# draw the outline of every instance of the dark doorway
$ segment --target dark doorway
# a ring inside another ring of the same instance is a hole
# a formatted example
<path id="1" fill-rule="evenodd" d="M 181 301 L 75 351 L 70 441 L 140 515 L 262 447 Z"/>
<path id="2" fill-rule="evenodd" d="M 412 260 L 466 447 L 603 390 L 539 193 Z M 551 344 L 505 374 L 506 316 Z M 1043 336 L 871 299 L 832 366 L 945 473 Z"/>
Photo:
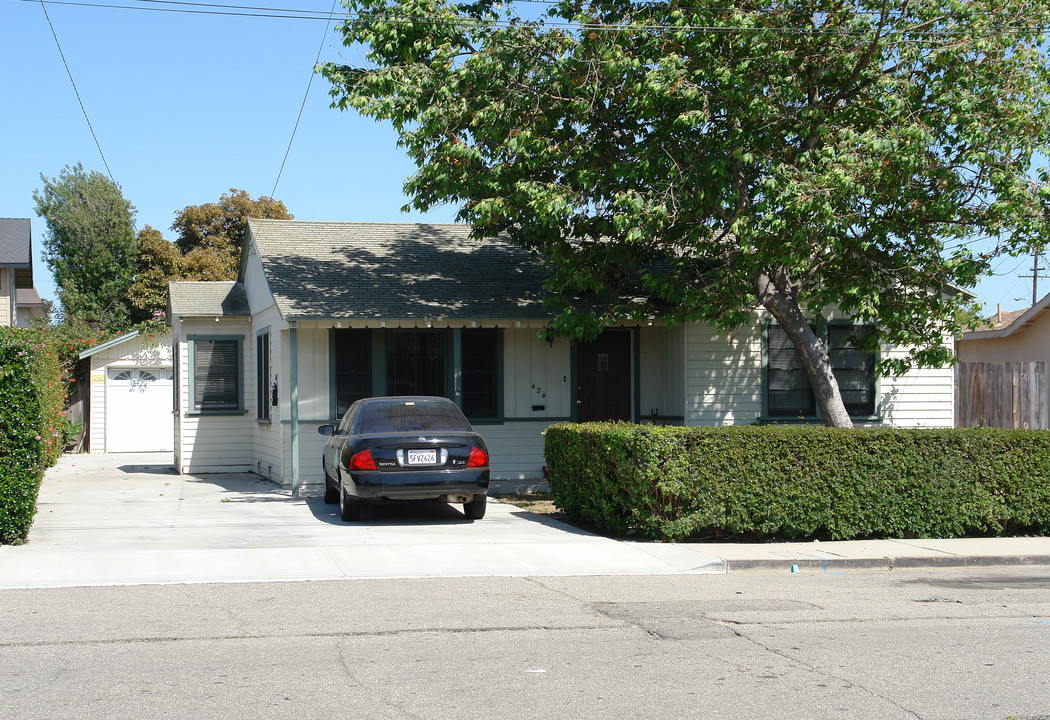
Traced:
<path id="1" fill-rule="evenodd" d="M 606 330 L 593 341 L 579 343 L 577 347 L 577 419 L 582 422 L 620 420 L 631 421 L 631 330 Z"/>

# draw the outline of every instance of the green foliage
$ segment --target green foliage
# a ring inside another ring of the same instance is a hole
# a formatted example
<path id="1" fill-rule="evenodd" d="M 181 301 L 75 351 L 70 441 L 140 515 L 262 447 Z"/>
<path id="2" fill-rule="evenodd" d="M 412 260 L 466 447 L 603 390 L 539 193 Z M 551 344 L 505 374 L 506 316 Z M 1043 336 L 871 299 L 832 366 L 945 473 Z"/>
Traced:
<path id="1" fill-rule="evenodd" d="M 138 232 L 137 240 L 139 251 L 136 260 L 135 279 L 129 290 L 136 320 L 150 320 L 156 313 L 164 312 L 167 304 L 169 279 L 183 279 L 183 257 L 175 246 L 164 238 L 161 232 L 148 225 Z"/>
<path id="2" fill-rule="evenodd" d="M 137 239 L 139 247 L 134 282 L 130 290 L 136 321 L 149 321 L 161 315 L 166 309 L 168 294 L 168 282 L 172 280 L 192 280 L 211 281 L 236 279 L 241 249 L 248 218 L 293 219 L 282 202 L 265 196 L 253 200 L 247 192 L 231 188 L 218 202 L 186 207 L 177 213 L 172 229 L 178 233 L 175 243 L 166 240 L 160 231 L 148 226 L 140 231 Z"/>
<path id="3" fill-rule="evenodd" d="M 954 537 L 973 534 L 1048 533 L 1050 525 L 1050 432 L 997 430 L 843 429 L 783 426 L 695 428 L 637 426 L 626 424 L 553 425 L 545 434 L 545 450 L 552 496 L 559 507 L 612 532 L 673 541 L 702 536 L 792 540 L 816 539 L 838 540 L 877 537 Z"/>
<path id="4" fill-rule="evenodd" d="M 133 278 L 137 250 L 133 227 L 135 209 L 123 196 L 119 185 L 97 171 L 86 172 L 81 164 L 63 169 L 57 179 L 41 176 L 44 186 L 33 194 L 37 212 L 47 223 L 43 243 L 45 261 L 53 273 L 65 316 L 74 317 L 95 327 L 121 326 L 129 323 L 132 315 L 128 292 Z"/>
<path id="5" fill-rule="evenodd" d="M 186 207 L 177 213 L 172 228 L 177 234 L 175 245 L 183 255 L 183 279 L 216 280 L 230 280 L 236 278 L 241 249 L 249 218 L 292 219 L 283 202 L 264 196 L 253 200 L 246 191 L 231 188 L 229 193 L 223 195 L 218 202 Z"/>
<path id="6" fill-rule="evenodd" d="M 368 62 L 359 67 L 329 63 L 320 69 L 332 85 L 333 106 L 391 122 L 418 170 L 404 186 L 419 211 L 452 202 L 479 239 L 503 234 L 536 254 L 550 271 L 549 288 L 561 297 L 551 331 L 591 337 L 610 322 L 657 313 L 673 321 L 703 320 L 728 331 L 747 322 L 756 306 L 764 306 L 785 328 L 800 353 L 816 359 L 809 372 L 815 389 L 828 382 L 823 352 L 802 319 L 836 306 L 859 323 L 877 325 L 863 349 L 887 345 L 914 348 L 910 355 L 886 355 L 883 371 L 899 374 L 911 366 L 939 366 L 951 360 L 950 338 L 958 329 L 957 312 L 965 297 L 939 291 L 949 285 L 971 287 L 997 254 L 1015 251 L 1041 226 L 1038 188 L 1027 178 L 1031 161 L 1050 136 L 1050 71 L 1042 32 L 1050 23 L 1048 0 L 1004 5 L 1001 0 L 823 3 L 793 0 L 758 6 L 744 0 L 555 2 L 538 21 L 517 17 L 512 4 L 459 4 L 451 0 L 353 0 L 341 29 L 346 46 L 364 45 Z M 989 253 L 974 253 L 969 243 L 974 237 L 1011 238 Z"/>
<path id="7" fill-rule="evenodd" d="M 59 362 L 57 354 L 42 332 L 9 328 L 0 328 L 0 544 L 24 543 L 36 511 L 36 499 L 44 470 L 54 463 L 61 451 L 62 411 L 64 389 L 59 376 Z"/>

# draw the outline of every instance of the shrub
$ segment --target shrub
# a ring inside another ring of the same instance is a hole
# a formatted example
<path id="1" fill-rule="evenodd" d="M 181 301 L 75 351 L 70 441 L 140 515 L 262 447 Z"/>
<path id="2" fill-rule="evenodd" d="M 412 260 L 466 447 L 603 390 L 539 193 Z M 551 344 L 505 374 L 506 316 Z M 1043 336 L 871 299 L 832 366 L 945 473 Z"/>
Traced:
<path id="1" fill-rule="evenodd" d="M 42 332 L 0 327 L 0 543 L 24 543 L 36 511 L 36 500 L 44 470 L 55 462 L 61 451 L 59 431 L 64 392 L 60 379 L 58 359 Z"/>
<path id="2" fill-rule="evenodd" d="M 702 536 L 789 540 L 888 537 L 946 537 L 1050 531 L 1050 432 L 983 429 L 835 429 L 819 427 L 775 426 L 686 428 L 641 426 L 625 424 L 552 425 L 545 434 L 545 450 L 553 499 L 559 507 L 613 533 L 671 540 Z"/>

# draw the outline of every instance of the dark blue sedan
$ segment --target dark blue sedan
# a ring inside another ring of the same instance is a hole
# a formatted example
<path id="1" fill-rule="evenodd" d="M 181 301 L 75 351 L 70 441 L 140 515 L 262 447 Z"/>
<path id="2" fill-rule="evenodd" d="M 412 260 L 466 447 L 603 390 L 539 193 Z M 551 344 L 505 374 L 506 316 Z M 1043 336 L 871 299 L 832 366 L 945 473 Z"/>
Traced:
<path id="1" fill-rule="evenodd" d="M 437 397 L 378 397 L 360 400 L 352 404 L 337 426 L 322 425 L 318 431 L 329 438 L 322 449 L 325 484 L 324 502 L 340 504 L 340 515 L 345 522 L 359 519 L 362 503 L 392 500 L 441 500 L 451 503 L 462 503 L 467 518 L 481 519 L 485 514 L 490 472 L 487 446 L 458 407 L 448 399 Z"/>

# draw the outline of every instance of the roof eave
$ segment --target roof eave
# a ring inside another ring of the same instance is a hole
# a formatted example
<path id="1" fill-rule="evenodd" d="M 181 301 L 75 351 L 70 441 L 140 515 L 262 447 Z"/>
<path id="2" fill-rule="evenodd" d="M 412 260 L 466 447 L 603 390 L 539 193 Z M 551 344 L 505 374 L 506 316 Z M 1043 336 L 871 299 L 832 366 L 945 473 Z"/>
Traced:
<path id="1" fill-rule="evenodd" d="M 1024 329 L 1033 322 L 1050 307 L 1050 293 L 1007 326 L 1000 328 L 988 330 L 980 330 L 962 334 L 960 340 L 983 340 L 1004 338 Z"/>
<path id="2" fill-rule="evenodd" d="M 79 358 L 82 360 L 131 340 L 141 335 L 140 331 L 135 330 L 102 343 L 94 346 L 79 353 Z"/>

